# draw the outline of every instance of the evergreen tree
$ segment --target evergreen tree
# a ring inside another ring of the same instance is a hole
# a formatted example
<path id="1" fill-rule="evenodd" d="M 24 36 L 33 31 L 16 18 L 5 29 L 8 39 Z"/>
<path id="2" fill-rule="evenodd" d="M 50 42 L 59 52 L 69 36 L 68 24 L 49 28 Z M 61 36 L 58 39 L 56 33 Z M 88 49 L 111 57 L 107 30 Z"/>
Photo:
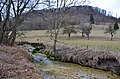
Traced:
<path id="1" fill-rule="evenodd" d="M 92 13 L 90 16 L 90 24 L 94 24 L 94 19 Z"/>
<path id="2" fill-rule="evenodd" d="M 118 30 L 119 28 L 119 26 L 117 22 L 115 22 L 114 26 L 114 30 Z"/>

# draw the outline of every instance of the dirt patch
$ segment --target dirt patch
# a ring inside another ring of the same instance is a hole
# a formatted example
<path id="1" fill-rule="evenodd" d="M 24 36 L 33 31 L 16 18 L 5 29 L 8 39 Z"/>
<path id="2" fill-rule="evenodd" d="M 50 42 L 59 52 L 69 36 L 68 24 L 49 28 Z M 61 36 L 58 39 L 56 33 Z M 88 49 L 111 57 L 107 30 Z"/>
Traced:
<path id="1" fill-rule="evenodd" d="M 0 46 L 0 79 L 42 79 L 40 75 L 41 74 L 38 74 L 37 70 L 36 70 L 31 62 L 31 60 L 32 60 L 30 56 L 25 49 L 18 47 L 12 47 Z"/>

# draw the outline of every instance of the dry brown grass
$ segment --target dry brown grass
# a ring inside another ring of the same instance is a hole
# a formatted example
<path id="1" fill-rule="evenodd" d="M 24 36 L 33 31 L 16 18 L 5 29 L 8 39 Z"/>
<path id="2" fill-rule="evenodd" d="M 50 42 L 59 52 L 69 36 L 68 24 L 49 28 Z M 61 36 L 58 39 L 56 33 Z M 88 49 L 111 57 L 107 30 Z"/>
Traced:
<path id="1" fill-rule="evenodd" d="M 32 62 L 31 64 L 31 59 L 29 55 L 29 53 L 28 55 L 26 50 L 25 52 L 25 49 L 18 47 L 12 47 L 0 46 L 0 79 L 8 79 L 6 78 L 11 79 L 41 79 L 40 74 L 38 74 L 35 68 L 34 69 Z"/>

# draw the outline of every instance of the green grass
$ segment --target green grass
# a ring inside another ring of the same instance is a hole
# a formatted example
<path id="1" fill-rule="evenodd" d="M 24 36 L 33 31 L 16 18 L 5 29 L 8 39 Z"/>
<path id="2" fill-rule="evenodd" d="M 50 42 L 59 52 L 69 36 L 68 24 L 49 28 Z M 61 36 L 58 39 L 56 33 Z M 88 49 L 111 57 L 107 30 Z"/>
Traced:
<path id="1" fill-rule="evenodd" d="M 120 51 L 120 35 L 119 37 L 120 31 L 117 31 L 117 34 L 115 36 L 113 41 L 110 41 L 110 35 L 108 35 L 104 34 L 104 30 L 93 29 L 90 36 L 90 40 L 88 40 L 84 38 L 80 37 L 81 35 L 80 33 L 76 34 L 72 34 L 71 39 L 72 40 L 68 40 L 68 36 L 66 35 L 61 34 L 59 35 L 59 39 L 58 39 L 59 41 L 65 43 L 63 44 L 71 45 L 84 48 L 88 47 L 89 48 L 100 50 L 107 50 L 116 51 Z M 25 34 L 26 37 L 22 39 L 22 41 L 35 42 L 46 42 L 50 43 L 47 41 L 50 41 L 50 35 L 46 34 L 47 30 L 34 30 L 30 31 L 27 31 Z M 15 39 L 18 41 L 21 39 L 19 38 Z"/>
<path id="2" fill-rule="evenodd" d="M 100 50 L 108 50 L 117 51 L 115 50 L 119 51 L 120 49 L 120 42 L 116 41 L 109 41 L 103 40 L 105 41 L 101 40 L 90 40 L 82 39 L 78 39 L 76 40 L 69 40 L 71 41 L 67 40 L 64 40 L 64 42 L 71 45 L 75 45 L 76 46 L 77 44 L 77 47 L 84 47 L 88 48 L 86 47 Z"/>
<path id="3" fill-rule="evenodd" d="M 29 31 L 26 31 L 25 35 L 33 35 L 33 36 L 37 35 L 46 34 L 47 30 L 33 30 Z"/>

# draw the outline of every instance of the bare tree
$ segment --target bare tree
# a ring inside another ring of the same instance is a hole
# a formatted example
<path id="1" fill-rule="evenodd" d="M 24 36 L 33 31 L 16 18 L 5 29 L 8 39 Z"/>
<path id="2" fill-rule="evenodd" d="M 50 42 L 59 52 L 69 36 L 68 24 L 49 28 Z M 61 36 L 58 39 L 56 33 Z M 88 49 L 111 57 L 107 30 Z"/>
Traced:
<path id="1" fill-rule="evenodd" d="M 111 35 L 111 40 L 113 40 L 113 38 L 116 33 L 116 32 L 119 28 L 116 29 L 115 26 L 116 28 L 116 23 L 114 24 L 109 24 L 108 29 L 107 27 L 104 33 L 106 34 L 107 33 Z"/>
<path id="2" fill-rule="evenodd" d="M 84 34 L 86 34 L 89 41 L 89 36 L 91 32 L 93 25 L 88 23 L 81 23 L 80 26 L 79 30 L 80 28 L 82 35 L 83 38 L 84 36 Z"/>
<path id="3" fill-rule="evenodd" d="M 78 33 L 77 32 L 74 26 L 72 25 L 73 26 L 66 27 L 64 28 L 63 33 L 64 34 L 68 34 L 69 39 L 69 41 L 72 33 L 74 34 Z"/>
<path id="4" fill-rule="evenodd" d="M 53 41 L 54 40 L 53 48 L 54 54 L 56 51 L 56 46 L 58 38 L 59 32 L 61 28 L 64 24 L 63 23 L 65 22 L 63 22 L 67 16 L 68 19 L 67 14 L 70 12 L 66 10 L 66 7 L 77 5 L 83 4 L 87 2 L 88 1 L 90 0 L 55 0 L 54 1 L 53 4 L 49 4 L 52 3 L 50 2 L 54 0 L 48 0 L 46 0 L 48 4 L 48 6 L 54 5 L 53 6 L 52 8 L 50 6 L 49 9 L 52 9 L 54 10 L 54 14 L 52 14 L 53 19 L 54 17 L 53 29 L 51 29 L 55 31 L 54 32 L 53 31 L 54 35 L 53 39 L 54 37 Z"/>
<path id="5" fill-rule="evenodd" d="M 22 13 L 24 13 L 26 11 L 30 11 L 34 9 L 39 3 L 40 0 L 1 0 L 0 5 L 0 28 L 1 26 L 0 32 L 1 36 L 0 37 L 0 43 L 2 44 L 9 45 L 13 45 L 15 41 L 16 37 L 16 34 L 17 28 L 21 23 L 23 20 L 23 18 L 21 18 Z"/>

